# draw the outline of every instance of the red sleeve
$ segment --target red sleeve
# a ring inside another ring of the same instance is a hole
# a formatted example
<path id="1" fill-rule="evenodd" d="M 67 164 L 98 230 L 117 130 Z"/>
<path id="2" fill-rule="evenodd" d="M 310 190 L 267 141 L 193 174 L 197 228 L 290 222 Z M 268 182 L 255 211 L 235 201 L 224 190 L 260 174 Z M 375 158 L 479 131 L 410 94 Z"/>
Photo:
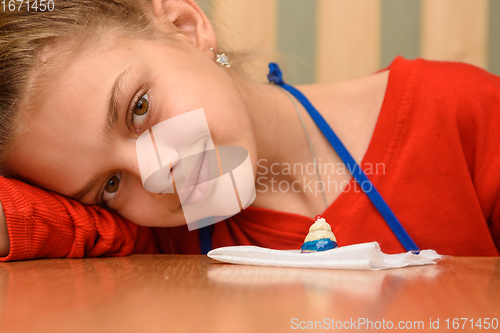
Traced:
<path id="1" fill-rule="evenodd" d="M 433 173 L 436 177 L 432 188 L 438 187 L 438 183 L 448 185 L 447 192 L 459 194 L 447 202 L 446 193 L 441 192 L 435 200 L 441 204 L 432 208 L 442 212 L 454 210 L 463 213 L 463 218 L 452 221 L 455 231 L 454 238 L 459 239 L 467 235 L 471 242 L 478 241 L 483 234 L 480 230 L 486 227 L 497 250 L 500 250 L 500 99 L 500 77 L 474 65 L 461 62 L 423 61 L 424 67 L 423 80 L 418 90 L 420 125 L 419 131 L 428 135 L 425 139 L 427 146 L 439 147 L 447 144 L 446 150 L 433 150 L 440 154 L 433 157 Z M 483 216 L 473 213 L 477 204 Z M 491 240 L 482 238 L 483 243 L 487 243 Z M 468 192 L 469 183 L 474 192 Z M 436 241 L 442 239 L 442 235 L 437 235 Z M 443 220 L 455 215 L 446 215 Z M 422 172 L 425 165 L 417 171 Z M 421 146 L 423 141 L 416 141 Z M 433 152 L 430 148 L 427 152 Z"/>
<path id="2" fill-rule="evenodd" d="M 500 77 L 475 66 L 463 63 L 451 63 L 455 68 L 455 72 L 460 74 L 452 78 L 460 88 L 461 97 L 460 104 L 452 111 L 457 123 L 460 142 L 470 177 L 476 191 L 476 195 L 479 202 L 492 237 L 497 249 L 500 249 L 500 153 Z"/>
<path id="3" fill-rule="evenodd" d="M 481 135 L 477 135 L 474 141 L 476 148 L 474 152 L 477 158 L 476 163 L 472 166 L 469 164 L 473 169 L 472 177 L 484 212 L 487 219 L 489 228 L 496 246 L 500 251 L 500 145 L 500 77 L 484 71 L 482 73 L 485 77 L 486 84 L 484 85 L 483 92 L 487 97 L 481 108 L 479 120 L 469 121 L 469 126 L 475 128 Z"/>
<path id="4" fill-rule="evenodd" d="M 489 223 L 490 230 L 493 238 L 497 247 L 500 252 L 500 190 L 496 197 L 496 200 L 491 220 Z"/>
<path id="5" fill-rule="evenodd" d="M 151 228 L 135 225 L 117 215 L 97 206 L 88 206 L 52 192 L 48 192 L 16 180 L 0 177 L 0 198 L 5 214 L 10 243 L 10 251 L 7 257 L 0 258 L 0 261 L 10 261 L 43 258 L 75 258 L 105 256 L 123 256 L 136 253 L 158 253 Z"/>

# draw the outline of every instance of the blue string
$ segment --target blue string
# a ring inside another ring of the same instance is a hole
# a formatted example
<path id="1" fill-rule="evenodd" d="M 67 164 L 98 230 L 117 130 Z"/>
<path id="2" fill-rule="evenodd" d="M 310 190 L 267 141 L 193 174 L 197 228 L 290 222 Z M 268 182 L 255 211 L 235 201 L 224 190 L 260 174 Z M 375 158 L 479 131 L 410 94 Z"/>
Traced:
<path id="1" fill-rule="evenodd" d="M 199 234 L 199 238 L 201 253 L 202 254 L 206 255 L 212 248 L 211 239 L 211 233 L 210 226 L 206 226 L 199 229 L 198 228 Z"/>
<path id="2" fill-rule="evenodd" d="M 347 150 L 335 133 L 322 116 L 302 93 L 291 85 L 284 83 L 281 70 L 276 63 L 269 63 L 269 69 L 268 80 L 280 86 L 289 92 L 303 105 L 324 135 L 333 147 L 356 180 L 385 220 L 397 238 L 407 251 L 413 251 L 418 253 L 420 251 L 418 247 L 411 238 L 377 190 L 361 168 Z"/>

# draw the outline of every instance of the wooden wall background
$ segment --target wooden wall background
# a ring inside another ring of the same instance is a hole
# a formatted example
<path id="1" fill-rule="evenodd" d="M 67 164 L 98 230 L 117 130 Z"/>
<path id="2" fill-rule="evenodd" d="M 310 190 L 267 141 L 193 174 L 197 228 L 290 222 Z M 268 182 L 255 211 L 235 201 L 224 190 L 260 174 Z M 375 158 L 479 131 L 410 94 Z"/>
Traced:
<path id="1" fill-rule="evenodd" d="M 200 5 L 207 13 L 220 37 L 238 49 L 250 49 L 275 51 L 289 56 L 286 62 L 293 62 L 292 76 L 288 78 L 289 83 L 298 84 L 343 80 L 369 74 L 388 65 L 398 54 L 410 59 L 418 57 L 436 60 L 460 61 L 474 64 L 500 76 L 500 0 L 199 0 Z"/>

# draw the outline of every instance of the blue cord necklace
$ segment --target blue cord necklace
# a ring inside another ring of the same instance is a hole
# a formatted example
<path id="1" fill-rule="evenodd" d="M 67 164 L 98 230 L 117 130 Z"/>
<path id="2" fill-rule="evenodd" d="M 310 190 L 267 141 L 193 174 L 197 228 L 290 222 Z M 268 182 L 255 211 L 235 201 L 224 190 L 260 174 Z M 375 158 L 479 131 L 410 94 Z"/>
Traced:
<path id="1" fill-rule="evenodd" d="M 385 220 L 388 225 L 403 246 L 408 251 L 420 252 L 419 248 L 414 242 L 401 224 L 385 201 L 361 168 L 347 150 L 343 144 L 322 116 L 302 93 L 291 85 L 286 84 L 283 80 L 281 71 L 279 67 L 276 63 L 269 63 L 269 69 L 268 80 L 284 89 L 294 96 L 304 107 L 323 134 L 335 150 L 355 179 L 360 185 L 362 189 Z"/>
<path id="2" fill-rule="evenodd" d="M 323 134 L 335 150 L 355 179 L 360 185 L 362 189 L 385 220 L 388 225 L 405 249 L 407 251 L 420 252 L 419 248 L 411 238 L 385 201 L 361 168 L 347 150 L 343 144 L 322 116 L 302 93 L 291 85 L 284 83 L 281 70 L 276 63 L 269 63 L 269 69 L 268 80 L 284 89 L 294 96 L 304 107 Z M 211 234 L 209 226 L 199 229 L 199 233 L 201 252 L 206 255 L 211 249 Z"/>

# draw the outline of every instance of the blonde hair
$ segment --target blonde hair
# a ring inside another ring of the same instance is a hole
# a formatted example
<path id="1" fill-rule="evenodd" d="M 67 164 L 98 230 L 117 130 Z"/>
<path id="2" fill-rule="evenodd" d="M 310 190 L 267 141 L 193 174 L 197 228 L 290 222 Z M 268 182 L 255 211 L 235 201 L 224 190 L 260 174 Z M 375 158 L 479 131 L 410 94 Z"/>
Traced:
<path id="1" fill-rule="evenodd" d="M 101 40 L 104 33 L 118 32 L 117 36 L 132 36 L 145 39 L 164 39 L 175 43 L 179 46 L 185 46 L 185 40 L 178 38 L 175 33 L 166 33 L 157 27 L 153 15 L 152 0 L 56 0 L 53 11 L 38 12 L 28 11 L 23 6 L 20 11 L 7 11 L 0 13 L 0 30 L 3 35 L 0 40 L 0 175 L 17 177 L 9 164 L 9 157 L 15 140 L 19 138 L 23 131 L 23 117 L 29 117 L 29 113 L 20 111 L 36 111 L 37 102 L 47 85 L 54 80 L 54 75 L 72 59 L 72 55 L 80 55 Z M 255 68 L 266 68 L 262 65 L 263 55 L 253 51 L 231 51 L 231 46 L 218 39 L 218 45 L 231 59 L 231 70 L 242 75 L 248 79 L 252 78 Z M 57 50 L 57 59 L 47 56 L 47 52 Z M 203 7 L 208 7 L 207 0 L 196 0 Z M 259 67 L 252 63 L 257 59 Z M 50 70 L 42 70 L 50 67 Z"/>
<path id="2" fill-rule="evenodd" d="M 7 158 L 9 148 L 21 129 L 19 122 L 20 109 L 27 106 L 26 96 L 33 93 L 32 81 L 34 74 L 43 61 L 45 50 L 61 40 L 72 47 L 66 48 L 75 52 L 102 36 L 103 28 L 114 28 L 119 31 L 131 32 L 134 36 L 151 37 L 156 30 L 154 22 L 151 18 L 152 10 L 148 0 L 58 0 L 55 4 L 53 11 L 38 12 L 34 11 L 27 11 L 25 7 L 18 11 L 5 11 L 0 14 L 0 30 L 2 34 L 0 41 L 0 173 L 5 176 L 10 173 Z"/>

